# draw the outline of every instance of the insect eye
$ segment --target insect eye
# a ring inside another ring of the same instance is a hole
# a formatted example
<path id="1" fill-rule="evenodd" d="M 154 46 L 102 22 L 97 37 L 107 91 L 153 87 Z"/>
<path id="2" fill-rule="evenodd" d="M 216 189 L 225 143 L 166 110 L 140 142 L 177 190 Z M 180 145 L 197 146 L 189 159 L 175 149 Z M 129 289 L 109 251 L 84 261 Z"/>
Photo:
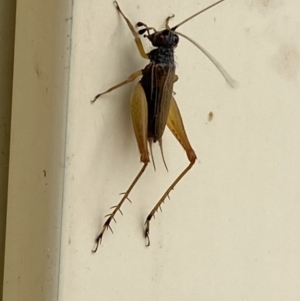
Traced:
<path id="1" fill-rule="evenodd" d="M 164 34 L 162 33 L 157 35 L 155 41 L 156 39 L 156 43 L 161 44 L 163 44 L 164 43 L 166 38 Z"/>
<path id="2" fill-rule="evenodd" d="M 169 30 L 164 30 L 162 33 L 162 35 L 167 36 L 169 35 Z"/>
<path id="3" fill-rule="evenodd" d="M 173 38 L 174 44 L 175 45 L 177 45 L 179 41 L 179 37 L 175 34 Z"/>

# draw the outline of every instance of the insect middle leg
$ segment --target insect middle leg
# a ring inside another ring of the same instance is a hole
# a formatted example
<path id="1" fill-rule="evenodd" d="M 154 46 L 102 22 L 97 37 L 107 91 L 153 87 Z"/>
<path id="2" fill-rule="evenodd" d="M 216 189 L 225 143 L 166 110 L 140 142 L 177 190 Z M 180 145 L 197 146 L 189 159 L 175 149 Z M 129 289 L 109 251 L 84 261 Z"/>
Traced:
<path id="1" fill-rule="evenodd" d="M 150 232 L 150 222 L 152 218 L 156 212 L 160 207 L 165 200 L 169 195 L 169 193 L 173 190 L 176 185 L 185 175 L 191 168 L 194 164 L 197 158 L 195 153 L 190 144 L 184 128 L 183 122 L 181 116 L 179 109 L 174 98 L 172 96 L 169 113 L 167 121 L 167 125 L 176 138 L 180 143 L 186 152 L 188 159 L 190 162 L 189 164 L 175 180 L 166 191 L 158 202 L 151 211 L 146 219 L 145 226 L 145 230 L 144 234 L 147 241 L 146 245 L 149 246 L 150 244 L 149 234 Z"/>
<path id="2" fill-rule="evenodd" d="M 131 114 L 134 131 L 140 153 L 141 157 L 140 158 L 141 162 L 143 162 L 143 166 L 127 190 L 124 194 L 121 200 L 117 205 L 112 207 L 113 211 L 107 215 L 108 217 L 104 224 L 100 233 L 97 237 L 95 241 L 96 245 L 93 252 L 96 252 L 100 243 L 101 243 L 104 233 L 108 228 L 112 231 L 110 224 L 113 219 L 115 222 L 115 216 L 118 211 L 122 214 L 121 207 L 125 201 L 133 188 L 144 172 L 149 162 L 149 154 L 147 146 L 147 132 L 148 114 L 148 110 L 146 98 L 145 93 L 140 83 L 138 83 L 133 90 L 131 98 Z"/>
<path id="3" fill-rule="evenodd" d="M 127 79 L 116 85 L 115 85 L 104 92 L 101 93 L 96 95 L 94 99 L 90 102 L 94 103 L 99 97 L 116 89 L 126 84 L 134 81 L 137 77 L 142 75 L 142 70 L 139 70 L 130 75 Z"/>

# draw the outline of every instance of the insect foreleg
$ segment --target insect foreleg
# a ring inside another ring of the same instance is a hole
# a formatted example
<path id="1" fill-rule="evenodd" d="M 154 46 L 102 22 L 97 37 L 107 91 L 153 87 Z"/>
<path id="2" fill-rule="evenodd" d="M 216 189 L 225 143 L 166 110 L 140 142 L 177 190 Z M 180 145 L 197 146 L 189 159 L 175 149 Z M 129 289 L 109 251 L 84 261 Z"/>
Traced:
<path id="1" fill-rule="evenodd" d="M 125 20 L 131 31 L 135 39 L 135 43 L 136 43 L 138 49 L 141 56 L 146 59 L 150 59 L 149 58 L 143 47 L 141 40 L 139 35 L 134 28 L 134 27 L 129 20 L 124 14 L 120 8 L 117 2 L 118 1 L 114 1 L 114 4 L 118 11 L 122 16 Z"/>
<path id="2" fill-rule="evenodd" d="M 190 163 L 175 180 L 166 191 L 158 202 L 151 211 L 146 219 L 145 226 L 145 230 L 144 234 L 147 241 L 146 245 L 149 246 L 150 244 L 149 234 L 150 232 L 150 222 L 152 218 L 156 212 L 160 207 L 165 200 L 169 195 L 169 193 L 173 190 L 176 185 L 185 175 L 191 168 L 194 164 L 196 160 L 196 155 L 191 146 L 185 131 L 183 123 L 180 112 L 176 103 L 175 99 L 172 97 L 167 121 L 167 125 L 176 138 L 180 143 L 186 152 L 188 159 Z"/>
<path id="3" fill-rule="evenodd" d="M 101 96 L 118 88 L 126 84 L 134 81 L 137 77 L 142 75 L 142 70 L 138 70 L 140 71 L 135 72 L 129 76 L 126 80 L 110 88 L 104 92 L 101 93 L 96 95 L 94 99 L 91 102 L 93 103 Z"/>

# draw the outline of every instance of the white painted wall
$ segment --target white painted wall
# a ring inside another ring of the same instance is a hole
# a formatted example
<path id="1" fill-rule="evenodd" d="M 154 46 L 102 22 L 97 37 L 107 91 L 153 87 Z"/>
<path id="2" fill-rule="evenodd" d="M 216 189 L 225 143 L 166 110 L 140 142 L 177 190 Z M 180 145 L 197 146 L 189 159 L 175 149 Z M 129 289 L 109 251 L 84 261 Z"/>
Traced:
<path id="1" fill-rule="evenodd" d="M 170 172 L 165 171 L 158 148 L 154 148 L 157 172 L 150 166 L 130 196 L 133 204 L 126 203 L 123 208 L 124 216 L 118 215 L 113 235 L 107 231 L 97 254 L 91 254 L 94 239 L 111 207 L 116 204 L 141 167 L 129 115 L 130 84 L 105 96 L 92 106 L 89 102 L 95 94 L 126 78 L 130 73 L 144 67 L 147 62 L 139 57 L 130 32 L 110 1 L 75 1 L 72 7 L 54 2 L 47 7 L 34 0 L 18 5 L 17 34 L 9 198 L 4 300 L 244 300 L 297 300 L 300 292 L 299 185 L 300 175 L 299 104 L 299 67 L 298 12 L 300 7 L 297 1 L 226 1 L 180 29 L 207 48 L 241 84 L 238 90 L 230 89 L 211 63 L 192 45 L 182 39 L 176 52 L 179 80 L 175 85 L 176 96 L 190 140 L 199 157 L 195 166 L 176 188 L 151 225 L 151 247 L 146 249 L 142 231 L 145 217 L 171 182 L 188 163 L 184 152 L 167 130 L 164 139 L 164 151 Z M 119 4 L 132 22 L 143 21 L 153 27 L 161 26 L 166 16 L 175 13 L 174 25 L 212 2 L 208 1 L 182 3 L 152 1 L 146 4 L 124 0 Z M 68 62 L 68 36 L 71 32 L 71 58 Z M 208 121 L 209 112 L 215 113 L 212 121 Z"/>
<path id="2" fill-rule="evenodd" d="M 30 300 L 56 300 L 60 281 L 59 280 L 61 221 L 64 184 L 64 175 L 68 89 L 70 68 L 69 61 L 71 22 L 70 18 L 72 14 L 71 1 L 36 1 L 18 1 L 16 16 L 16 31 L 13 94 L 10 157 L 9 176 L 8 203 L 3 300 L 7 301 Z"/>

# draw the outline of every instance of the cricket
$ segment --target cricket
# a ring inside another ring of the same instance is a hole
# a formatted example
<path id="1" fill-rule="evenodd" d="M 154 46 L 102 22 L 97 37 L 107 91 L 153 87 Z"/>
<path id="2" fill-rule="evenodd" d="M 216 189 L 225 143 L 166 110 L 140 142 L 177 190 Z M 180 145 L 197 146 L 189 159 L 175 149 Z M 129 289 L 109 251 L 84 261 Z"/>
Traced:
<path id="1" fill-rule="evenodd" d="M 188 172 L 192 167 L 196 161 L 197 157 L 190 143 L 185 130 L 183 121 L 177 104 L 174 98 L 173 85 L 178 79 L 175 70 L 174 50 L 177 46 L 179 41 L 179 36 L 185 38 L 206 55 L 209 59 L 217 68 L 231 87 L 236 87 L 237 83 L 216 60 L 200 45 L 186 35 L 175 31 L 183 24 L 207 10 L 226 0 L 220 0 L 196 13 L 175 26 L 170 27 L 169 22 L 175 15 L 166 18 L 164 24 L 164 29 L 159 31 L 152 27 L 147 26 L 144 22 L 139 22 L 135 25 L 139 28 L 137 31 L 125 15 L 116 1 L 113 2 L 118 12 L 126 22 L 133 36 L 140 56 L 150 61 L 145 68 L 132 73 L 127 79 L 113 86 L 104 92 L 97 95 L 91 102 L 93 103 L 100 97 L 124 85 L 132 82 L 140 76 L 139 82 L 133 88 L 130 101 L 131 116 L 134 132 L 139 150 L 142 167 L 126 191 L 117 205 L 111 207 L 112 212 L 105 216 L 106 220 L 103 225 L 101 230 L 95 240 L 96 245 L 92 252 L 96 252 L 102 241 L 104 233 L 109 229 L 113 232 L 111 227 L 111 223 L 115 218 L 118 211 L 123 215 L 121 208 L 123 204 L 128 198 L 130 193 L 143 174 L 151 160 L 155 169 L 152 151 L 152 144 L 158 142 L 165 167 L 167 168 L 163 153 L 162 139 L 166 125 L 181 145 L 185 151 L 189 162 L 187 166 L 177 177 L 165 192 L 147 216 L 144 226 L 144 234 L 146 242 L 146 246 L 150 246 L 150 223 L 152 219 L 171 192 L 178 183 Z M 148 54 L 144 49 L 141 39 L 141 36 L 147 39 L 151 42 L 153 48 Z"/>

